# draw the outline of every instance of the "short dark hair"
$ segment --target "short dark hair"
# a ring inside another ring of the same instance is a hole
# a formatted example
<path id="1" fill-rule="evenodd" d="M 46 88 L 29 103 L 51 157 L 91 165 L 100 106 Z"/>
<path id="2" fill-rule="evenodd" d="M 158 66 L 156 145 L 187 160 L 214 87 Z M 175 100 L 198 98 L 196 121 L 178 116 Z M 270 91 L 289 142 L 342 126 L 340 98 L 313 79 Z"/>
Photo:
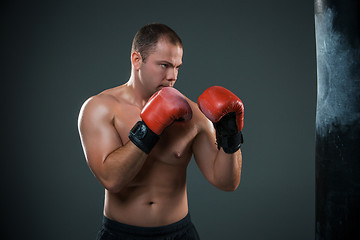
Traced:
<path id="1" fill-rule="evenodd" d="M 182 48 L 184 47 L 180 38 L 176 33 L 176 32 L 166 25 L 159 23 L 152 23 L 144 26 L 136 33 L 133 40 L 131 53 L 135 52 L 135 51 L 139 52 L 144 62 L 148 56 L 155 48 L 159 39 L 164 38 L 173 44 L 178 45 Z"/>

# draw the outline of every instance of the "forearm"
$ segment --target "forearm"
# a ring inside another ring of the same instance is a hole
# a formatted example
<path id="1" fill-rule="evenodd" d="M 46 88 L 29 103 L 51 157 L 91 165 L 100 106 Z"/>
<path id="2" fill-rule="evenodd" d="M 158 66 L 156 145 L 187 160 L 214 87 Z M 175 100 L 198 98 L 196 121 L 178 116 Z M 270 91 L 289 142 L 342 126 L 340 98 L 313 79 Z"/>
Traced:
<path id="1" fill-rule="evenodd" d="M 106 189 L 113 192 L 119 192 L 122 188 L 130 183 L 135 177 L 141 169 L 146 160 L 148 155 L 141 150 L 135 145 L 130 141 L 128 143 L 114 151 L 106 157 L 102 164 L 100 180 Z"/>
<path id="2" fill-rule="evenodd" d="M 215 129 L 217 146 L 218 148 L 214 162 L 211 170 L 207 169 L 211 174 L 210 178 L 214 185 L 219 188 L 226 191 L 234 191 L 239 186 L 241 170 L 241 161 L 242 161 L 240 148 L 243 141 L 242 131 L 244 116 L 244 107 L 242 101 L 234 94 L 230 91 L 220 86 L 214 86 L 205 90 L 198 99 L 198 105 L 201 112 L 212 122 Z M 206 138 L 202 138 L 203 142 L 206 142 Z M 213 137 L 208 138 L 213 140 Z"/>
<path id="3" fill-rule="evenodd" d="M 225 191 L 234 191 L 238 186 L 240 182 L 241 170 L 242 158 L 240 149 L 236 152 L 232 154 L 226 154 L 221 148 L 218 152 L 214 161 L 214 165 L 213 167 L 214 171 L 213 175 L 214 185 L 218 188 Z"/>

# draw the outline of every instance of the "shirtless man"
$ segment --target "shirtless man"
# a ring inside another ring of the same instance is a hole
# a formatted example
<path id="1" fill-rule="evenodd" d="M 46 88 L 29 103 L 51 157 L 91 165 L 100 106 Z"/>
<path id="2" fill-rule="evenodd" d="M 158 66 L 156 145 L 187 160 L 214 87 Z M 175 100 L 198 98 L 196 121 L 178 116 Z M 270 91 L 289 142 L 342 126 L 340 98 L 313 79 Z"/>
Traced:
<path id="1" fill-rule="evenodd" d="M 178 71 L 182 63 L 183 48 L 181 40 L 175 32 L 164 24 L 150 24 L 141 28 L 134 37 L 131 54 L 131 76 L 127 83 L 104 91 L 90 98 L 83 104 L 79 116 L 79 130 L 83 148 L 90 169 L 105 188 L 104 215 L 102 228 L 98 235 L 98 239 L 200 239 L 191 221 L 188 211 L 186 184 L 186 170 L 192 155 L 205 178 L 216 187 L 225 191 L 234 191 L 239 185 L 242 159 L 240 148 L 242 141 L 241 131 L 243 124 L 243 105 L 237 97 L 229 91 L 221 87 L 211 87 L 200 96 L 197 105 L 172 87 L 177 79 Z"/>

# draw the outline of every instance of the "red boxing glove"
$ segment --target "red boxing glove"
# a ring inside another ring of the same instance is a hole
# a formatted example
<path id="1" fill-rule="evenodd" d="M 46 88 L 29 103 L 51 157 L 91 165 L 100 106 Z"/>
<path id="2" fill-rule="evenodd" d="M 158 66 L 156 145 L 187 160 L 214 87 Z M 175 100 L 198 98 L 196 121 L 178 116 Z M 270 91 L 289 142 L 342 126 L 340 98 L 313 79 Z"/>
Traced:
<path id="1" fill-rule="evenodd" d="M 204 91 L 198 99 L 198 105 L 200 109 L 208 119 L 212 121 L 216 130 L 216 135 L 218 146 L 218 148 L 222 147 L 226 153 L 232 153 L 237 151 L 240 147 L 243 142 L 243 139 L 241 131 L 243 127 L 244 113 L 244 107 L 242 101 L 234 94 L 230 91 L 222 87 L 218 86 L 213 86 Z"/>
<path id="2" fill-rule="evenodd" d="M 190 106 L 183 95 L 179 91 L 174 88 L 170 87 L 164 87 L 159 91 L 154 94 L 149 100 L 143 109 L 140 115 L 143 120 L 146 124 L 152 131 L 158 135 L 160 135 L 164 129 L 176 120 L 182 120 L 189 121 L 192 117 L 192 111 Z"/>
<path id="3" fill-rule="evenodd" d="M 163 130 L 175 121 L 189 121 L 192 117 L 192 111 L 190 106 L 184 96 L 177 90 L 171 87 L 164 87 L 150 98 L 142 110 L 140 114 L 142 121 L 137 122 L 129 134 L 129 139 L 136 145 L 145 152 L 149 153 L 158 140 Z"/>

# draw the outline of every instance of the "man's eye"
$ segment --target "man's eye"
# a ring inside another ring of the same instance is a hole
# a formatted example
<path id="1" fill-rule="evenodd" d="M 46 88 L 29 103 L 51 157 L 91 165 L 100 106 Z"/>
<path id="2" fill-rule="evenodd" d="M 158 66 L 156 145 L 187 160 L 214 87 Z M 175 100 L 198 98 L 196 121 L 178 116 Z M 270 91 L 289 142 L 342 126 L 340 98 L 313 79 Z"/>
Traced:
<path id="1" fill-rule="evenodd" d="M 167 68 L 167 64 L 161 64 L 162 69 L 163 68 Z"/>

